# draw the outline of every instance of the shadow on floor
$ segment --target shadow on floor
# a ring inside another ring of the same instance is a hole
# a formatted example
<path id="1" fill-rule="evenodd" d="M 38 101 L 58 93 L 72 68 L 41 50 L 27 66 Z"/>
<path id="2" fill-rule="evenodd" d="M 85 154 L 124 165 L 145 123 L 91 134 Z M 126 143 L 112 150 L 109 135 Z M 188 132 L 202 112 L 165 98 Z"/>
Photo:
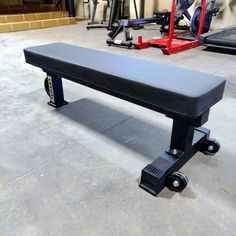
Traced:
<path id="1" fill-rule="evenodd" d="M 69 103 L 68 105 L 55 110 L 55 111 L 68 118 L 83 125 L 96 132 L 103 135 L 133 151 L 146 157 L 152 162 L 166 150 L 168 149 L 170 140 L 171 130 L 171 126 L 169 132 L 161 127 L 161 123 L 156 125 L 145 122 L 145 121 L 131 116 L 126 113 L 121 112 L 91 99 L 82 99 Z M 179 195 L 185 198 L 190 198 L 194 199 L 198 195 L 190 188 L 188 188 Z M 157 196 L 166 199 L 171 199 L 176 193 L 165 189 Z M 200 159 L 200 162 L 207 162 L 206 159 Z M 138 178 L 137 182 L 139 182 Z"/>
<path id="2" fill-rule="evenodd" d="M 63 115 L 74 121 L 79 123 L 98 133 L 103 135 L 116 142 L 146 157 L 152 161 L 162 154 L 169 147 L 171 126 L 169 132 L 159 126 L 155 126 L 142 120 L 133 117 L 127 114 L 116 110 L 95 101 L 87 99 L 82 99 L 70 103 L 66 106 L 55 110 L 55 112 L 58 112 Z"/>
<path id="3" fill-rule="evenodd" d="M 208 47 L 203 49 L 203 51 L 207 51 L 213 53 L 218 53 L 225 54 L 236 55 L 236 50 L 235 48 L 229 49 L 231 48 L 220 48 L 212 47 L 208 46 Z"/>

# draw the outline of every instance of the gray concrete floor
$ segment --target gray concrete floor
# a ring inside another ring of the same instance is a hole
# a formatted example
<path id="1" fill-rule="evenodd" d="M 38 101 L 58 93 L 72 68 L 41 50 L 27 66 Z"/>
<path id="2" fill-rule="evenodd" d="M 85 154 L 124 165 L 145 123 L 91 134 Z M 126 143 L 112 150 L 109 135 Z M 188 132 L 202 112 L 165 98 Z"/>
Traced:
<path id="1" fill-rule="evenodd" d="M 152 48 L 141 51 L 107 47 L 105 43 L 106 31 L 102 29 L 86 31 L 84 22 L 72 26 L 6 34 L 0 34 L 0 96 L 1 102 L 0 125 L 0 235 L 86 235 L 141 235 L 236 235 L 236 151 L 235 147 L 236 141 L 236 56 L 209 52 L 199 48 L 171 56 L 165 56 L 157 49 Z M 216 157 L 209 157 L 199 153 L 181 169 L 190 179 L 189 187 L 179 195 L 165 189 L 156 199 L 137 187 L 142 168 L 151 162 L 168 147 L 170 137 L 171 121 L 162 115 L 68 81 L 64 81 L 65 97 L 71 104 L 56 110 L 46 104 L 48 98 L 44 91 L 43 85 L 44 73 L 39 69 L 25 63 L 22 50 L 26 47 L 60 41 L 103 50 L 170 64 L 223 76 L 228 80 L 224 99 L 212 108 L 209 121 L 205 126 L 212 130 L 212 137 L 219 139 L 222 147 Z M 157 31 L 145 29 L 142 33 L 147 38 L 153 37 Z M 134 31 L 135 36 L 141 32 Z"/>

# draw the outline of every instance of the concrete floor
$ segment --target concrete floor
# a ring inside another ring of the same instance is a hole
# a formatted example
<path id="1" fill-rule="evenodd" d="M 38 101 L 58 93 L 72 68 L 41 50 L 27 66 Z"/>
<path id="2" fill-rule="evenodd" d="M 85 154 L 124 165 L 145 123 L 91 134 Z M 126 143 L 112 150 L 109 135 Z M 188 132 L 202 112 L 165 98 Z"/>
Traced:
<path id="1" fill-rule="evenodd" d="M 236 148 L 236 56 L 209 52 L 199 48 L 171 56 L 165 56 L 157 49 L 152 48 L 141 51 L 110 47 L 105 45 L 106 31 L 102 29 L 86 31 L 84 22 L 72 26 L 6 34 L 0 34 L 0 91 L 1 106 L 0 119 L 1 123 L 0 130 L 1 143 L 0 148 L 0 236 L 15 235 L 80 235 L 84 236 L 127 235 L 164 235 L 236 235 Z M 26 47 L 60 41 L 80 45 L 165 63 L 219 75 L 228 79 L 224 99 L 212 108 L 209 121 L 205 126 L 212 130 L 212 137 L 219 139 L 223 148 L 214 158 L 199 153 L 181 169 L 189 178 L 190 182 L 187 189 L 178 195 L 166 189 L 156 198 L 137 187 L 142 168 L 151 162 L 169 146 L 171 121 L 162 115 L 68 81 L 64 81 L 65 97 L 71 104 L 56 110 L 46 104 L 48 99 L 43 87 L 44 73 L 39 69 L 25 63 L 22 50 Z M 158 31 L 145 29 L 142 33 L 149 39 Z M 135 36 L 141 32 L 134 31 Z"/>

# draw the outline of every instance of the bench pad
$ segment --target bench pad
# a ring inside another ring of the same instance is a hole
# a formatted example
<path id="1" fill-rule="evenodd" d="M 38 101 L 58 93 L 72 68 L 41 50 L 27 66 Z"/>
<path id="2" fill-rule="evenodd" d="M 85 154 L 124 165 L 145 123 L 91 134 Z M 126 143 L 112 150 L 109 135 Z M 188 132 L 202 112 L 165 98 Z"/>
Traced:
<path id="1" fill-rule="evenodd" d="M 80 47 L 62 43 L 51 44 L 27 48 L 24 50 L 26 62 L 41 68 L 46 72 L 54 75 L 58 75 L 62 77 L 87 86 L 107 93 L 144 106 L 166 114 L 174 114 L 190 118 L 197 118 L 205 112 L 222 98 L 225 84 L 225 80 L 220 77 L 199 72 L 153 62 L 115 54 L 97 50 Z"/>

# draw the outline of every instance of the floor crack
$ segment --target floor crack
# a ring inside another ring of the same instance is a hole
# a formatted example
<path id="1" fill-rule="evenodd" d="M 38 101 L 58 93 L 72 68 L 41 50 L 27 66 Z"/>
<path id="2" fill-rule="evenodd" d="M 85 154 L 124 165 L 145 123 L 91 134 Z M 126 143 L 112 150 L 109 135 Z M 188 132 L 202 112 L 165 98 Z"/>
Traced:
<path id="1" fill-rule="evenodd" d="M 116 124 L 111 127 L 108 128 L 101 132 L 103 134 L 107 132 L 108 131 L 109 131 L 114 128 L 125 122 L 131 118 L 133 118 L 133 116 L 129 116 L 129 117 Z"/>

